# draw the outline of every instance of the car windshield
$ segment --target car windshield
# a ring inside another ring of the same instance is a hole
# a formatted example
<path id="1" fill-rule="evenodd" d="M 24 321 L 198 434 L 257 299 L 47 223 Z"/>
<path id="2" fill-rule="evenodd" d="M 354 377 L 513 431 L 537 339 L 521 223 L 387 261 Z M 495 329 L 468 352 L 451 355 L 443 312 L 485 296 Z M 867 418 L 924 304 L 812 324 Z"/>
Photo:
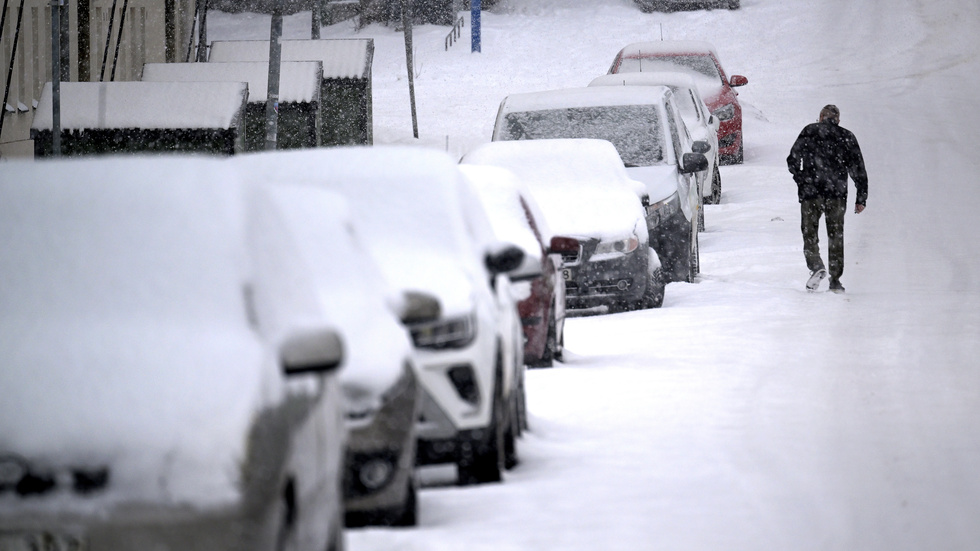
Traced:
<path id="1" fill-rule="evenodd" d="M 703 54 L 679 54 L 671 55 L 658 55 L 654 57 L 624 57 L 617 72 L 642 72 L 675 71 L 679 68 L 688 72 L 693 72 L 718 81 L 722 80 L 719 70 L 711 56 Z"/>
<path id="2" fill-rule="evenodd" d="M 613 144 L 626 166 L 647 166 L 663 163 L 664 134 L 656 105 L 624 105 L 559 109 L 508 113 L 505 117 L 505 126 L 500 138 L 504 140 L 522 140 L 572 138 L 589 138 L 607 140 Z"/>

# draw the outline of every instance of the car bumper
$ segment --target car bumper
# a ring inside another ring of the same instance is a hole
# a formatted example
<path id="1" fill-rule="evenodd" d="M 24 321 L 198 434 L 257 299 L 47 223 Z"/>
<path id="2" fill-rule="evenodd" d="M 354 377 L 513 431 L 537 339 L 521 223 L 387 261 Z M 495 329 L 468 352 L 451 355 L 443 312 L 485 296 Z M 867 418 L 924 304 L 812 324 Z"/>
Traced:
<path id="1" fill-rule="evenodd" d="M 33 514 L 25 518 L 7 518 L 0 522 L 0 549 L 78 549 L 86 551 L 144 551 L 148 549 L 167 549 L 187 551 L 224 549 L 265 550 L 274 548 L 276 532 L 272 513 L 257 516 L 242 509 L 203 512 L 187 506 L 162 507 L 126 506 L 107 513 L 103 511 L 88 516 L 72 515 L 43 515 Z"/>
<path id="2" fill-rule="evenodd" d="M 742 148 L 742 136 L 741 113 L 739 110 L 732 119 L 722 122 L 719 127 L 718 134 L 718 143 L 719 163 L 724 165 L 736 163 Z"/>
<path id="3" fill-rule="evenodd" d="M 593 261 L 589 260 L 576 265 L 567 265 L 562 268 L 566 286 L 566 305 L 569 310 L 590 309 L 600 305 L 616 306 L 637 302 L 641 300 L 645 292 L 649 270 L 649 258 L 645 245 L 630 253 L 614 259 Z"/>
<path id="4" fill-rule="evenodd" d="M 345 512 L 348 516 L 357 515 L 369 516 L 374 513 L 382 513 L 402 506 L 405 502 L 413 474 L 416 451 L 416 421 L 421 402 L 421 395 L 417 381 L 412 371 L 408 371 L 386 402 L 366 423 L 355 420 L 348 422 L 349 431 L 345 460 L 344 491 Z"/>

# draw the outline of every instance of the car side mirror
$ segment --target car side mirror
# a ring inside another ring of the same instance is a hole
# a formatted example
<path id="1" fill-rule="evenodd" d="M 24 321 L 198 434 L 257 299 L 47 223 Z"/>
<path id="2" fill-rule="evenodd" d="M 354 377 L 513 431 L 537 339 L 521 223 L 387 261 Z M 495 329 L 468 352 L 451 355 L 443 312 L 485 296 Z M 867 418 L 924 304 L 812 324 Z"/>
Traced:
<path id="1" fill-rule="evenodd" d="M 738 87 L 743 86 L 748 84 L 748 80 L 745 76 L 739 75 L 733 75 L 730 79 L 730 87 Z"/>
<path id="2" fill-rule="evenodd" d="M 287 338 L 280 347 L 280 362 L 286 376 L 307 373 L 325 373 L 333 370 L 341 364 L 344 356 L 342 339 L 336 331 L 326 328 L 320 328 L 299 332 Z"/>
<path id="3" fill-rule="evenodd" d="M 514 270 L 520 266 L 525 256 L 523 250 L 511 244 L 506 244 L 487 253 L 484 258 L 484 262 L 487 269 L 493 274 L 500 274 L 510 272 Z"/>
<path id="4" fill-rule="evenodd" d="M 441 304 L 437 298 L 427 293 L 416 291 L 406 291 L 400 295 L 402 299 L 395 309 L 401 323 L 405 325 L 434 322 L 441 317 Z"/>
<path id="5" fill-rule="evenodd" d="M 689 174 L 697 172 L 708 170 L 708 162 L 706 157 L 701 153 L 685 153 L 679 170 L 683 174 Z"/>
<path id="6" fill-rule="evenodd" d="M 711 146 L 707 141 L 694 141 L 692 145 L 692 151 L 695 153 L 706 154 L 711 150 Z"/>

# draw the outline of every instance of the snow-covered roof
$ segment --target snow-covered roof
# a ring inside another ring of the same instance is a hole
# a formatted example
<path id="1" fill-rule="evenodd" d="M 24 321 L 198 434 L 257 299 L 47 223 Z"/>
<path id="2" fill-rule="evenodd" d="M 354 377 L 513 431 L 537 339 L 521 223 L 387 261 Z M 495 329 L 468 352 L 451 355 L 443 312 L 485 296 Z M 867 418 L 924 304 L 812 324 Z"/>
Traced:
<path id="1" fill-rule="evenodd" d="M 658 71 L 654 72 L 630 72 L 602 75 L 594 79 L 589 83 L 589 87 L 596 86 L 666 86 L 674 89 L 678 88 L 697 89 L 693 76 L 689 73 L 673 71 Z"/>
<path id="2" fill-rule="evenodd" d="M 237 127 L 241 122 L 242 112 L 248 96 L 248 86 L 242 82 L 61 82 L 60 87 L 60 125 L 63 130 L 78 129 L 104 129 L 137 128 L 149 129 L 192 128 L 224 129 Z M 52 126 L 52 86 L 50 82 L 45 84 L 33 119 L 32 130 L 50 130 Z"/>
<path id="3" fill-rule="evenodd" d="M 459 164 L 460 168 L 478 193 L 488 215 L 497 239 L 501 241 L 515 244 L 536 260 L 540 261 L 541 244 L 530 225 L 525 207 L 529 210 L 537 226 L 542 239 L 546 243 L 550 242 L 552 234 L 545 219 L 531 193 L 509 169 L 489 165 Z"/>
<path id="4" fill-rule="evenodd" d="M 609 105 L 655 105 L 662 104 L 665 96 L 672 92 L 665 86 L 658 92 L 651 87 L 647 88 L 625 87 L 584 87 L 512 94 L 506 97 L 501 104 L 501 113 L 571 108 L 611 106 Z"/>
<path id="5" fill-rule="evenodd" d="M 248 101 L 252 103 L 263 103 L 267 100 L 269 62 L 248 62 L 194 63 L 148 63 L 144 65 L 142 78 L 143 82 L 247 82 L 249 91 Z M 281 62 L 279 97 L 280 102 L 310 102 L 318 100 L 322 73 L 322 63 L 317 61 Z"/>
<path id="6" fill-rule="evenodd" d="M 488 279 L 481 260 L 486 248 L 493 241 L 492 230 L 478 199 L 452 158 L 445 153 L 434 149 L 402 146 L 375 146 L 371 147 L 344 147 L 282 151 L 241 155 L 232 162 L 244 167 L 251 180 L 315 185 L 338 191 L 347 198 L 355 226 L 386 278 L 396 289 L 426 291 L 439 298 L 444 314 L 449 315 L 470 311 L 473 280 Z"/>
<path id="7" fill-rule="evenodd" d="M 322 61 L 323 79 L 347 78 L 362 79 L 370 78 L 374 48 L 373 39 L 309 39 L 281 40 L 281 61 Z M 244 41 L 212 41 L 209 56 L 209 62 L 246 61 L 269 61 L 269 40 L 246 40 Z"/>
<path id="8" fill-rule="evenodd" d="M 631 43 L 623 48 L 620 53 L 623 57 L 631 57 L 662 54 L 684 54 L 709 53 L 713 55 L 717 58 L 717 53 L 712 43 L 704 41 L 682 40 L 672 40 L 668 41 L 655 41 Z"/>

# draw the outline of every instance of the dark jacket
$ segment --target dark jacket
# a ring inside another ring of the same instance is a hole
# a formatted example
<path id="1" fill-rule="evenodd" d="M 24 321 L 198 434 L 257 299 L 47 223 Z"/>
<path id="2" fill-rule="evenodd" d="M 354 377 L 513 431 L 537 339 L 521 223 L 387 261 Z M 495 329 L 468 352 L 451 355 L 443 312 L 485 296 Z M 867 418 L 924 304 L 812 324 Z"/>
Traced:
<path id="1" fill-rule="evenodd" d="M 831 121 L 808 124 L 802 131 L 793 146 L 787 161 L 789 170 L 798 186 L 798 196 L 800 201 L 817 198 L 847 198 L 847 179 L 849 174 L 855 184 L 857 204 L 865 204 L 868 192 L 868 180 L 861 151 L 854 135 L 848 130 Z"/>

